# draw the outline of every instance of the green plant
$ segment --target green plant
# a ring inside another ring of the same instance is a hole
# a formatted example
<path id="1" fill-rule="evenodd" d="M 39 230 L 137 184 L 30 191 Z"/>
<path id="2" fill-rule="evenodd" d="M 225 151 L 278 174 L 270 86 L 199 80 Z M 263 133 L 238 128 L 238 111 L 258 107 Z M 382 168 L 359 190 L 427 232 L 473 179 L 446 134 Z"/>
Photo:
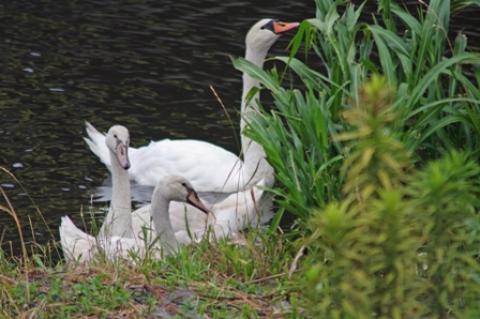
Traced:
<path id="1" fill-rule="evenodd" d="M 418 229 L 424 239 L 424 244 L 419 251 L 424 267 L 420 269 L 423 278 L 429 282 L 430 286 L 426 295 L 433 312 L 437 317 L 441 318 L 448 313 L 452 313 L 459 317 L 463 317 L 466 311 L 479 302 L 480 298 L 480 270 L 479 255 L 480 237 L 479 210 L 480 204 L 479 199 L 480 191 L 478 179 L 480 175 L 480 167 L 477 162 L 473 161 L 465 154 L 453 152 L 440 160 L 430 163 L 422 170 L 417 173 L 407 190 L 412 199 L 411 203 L 416 213 L 414 217 L 415 222 L 423 227 Z"/>
<path id="2" fill-rule="evenodd" d="M 395 136 L 408 150 L 414 163 L 436 158 L 460 146 L 478 160 L 480 153 L 480 106 L 480 73 L 476 71 L 480 60 L 480 54 L 467 52 L 466 37 L 460 33 L 452 44 L 448 36 L 451 5 L 450 1 L 432 0 L 415 16 L 390 0 L 378 1 L 379 19 L 370 24 L 359 21 L 363 8 L 344 1 L 316 0 L 316 17 L 303 22 L 291 44 L 291 53 L 289 57 L 277 57 L 272 59 L 286 64 L 286 72 L 279 73 L 275 68 L 266 72 L 241 59 L 234 60 L 235 67 L 252 75 L 273 95 L 274 107 L 271 111 L 264 110 L 256 118 L 251 119 L 245 133 L 264 146 L 268 160 L 276 171 L 277 187 L 273 190 L 282 209 L 290 212 L 304 221 L 308 219 L 312 207 L 323 207 L 331 200 L 337 198 L 343 181 L 340 177 L 340 168 L 346 150 L 342 142 L 332 139 L 336 134 L 349 126 L 341 116 L 352 100 L 358 101 L 359 87 L 373 74 L 382 74 L 390 85 L 396 89 L 391 102 L 394 111 L 397 115 L 395 123 L 390 128 Z M 291 74 L 297 78 L 300 88 L 283 88 L 281 84 L 285 74 Z M 310 63 L 301 62 L 296 56 L 303 43 L 309 54 L 305 56 Z M 320 63 L 321 67 L 308 66 Z M 472 69 L 474 76 L 467 75 Z"/>
<path id="3" fill-rule="evenodd" d="M 319 317 L 334 318 L 405 318 L 416 317 L 423 307 L 421 301 L 422 287 L 416 279 L 417 275 L 415 265 L 417 253 L 422 244 L 421 237 L 416 233 L 411 210 L 405 202 L 405 193 L 401 186 L 406 182 L 406 174 L 410 168 L 407 149 L 394 137 L 394 131 L 389 129 L 395 121 L 397 115 L 391 106 L 393 91 L 380 77 L 376 76 L 359 92 L 359 100 L 353 102 L 352 108 L 343 114 L 352 128 L 336 137 L 347 141 L 347 155 L 342 168 L 346 177 L 343 192 L 343 200 L 339 203 L 331 203 L 323 210 L 317 210 L 310 220 L 310 224 L 312 235 L 308 242 L 313 251 L 309 258 L 313 265 L 307 272 L 307 285 L 311 288 L 309 297 L 311 313 Z"/>
<path id="4" fill-rule="evenodd" d="M 457 12 L 462 10 L 466 8 L 468 6 L 476 5 L 478 6 L 480 5 L 480 1 L 478 0 L 452 0 L 452 10 L 453 12 Z"/>
<path id="5" fill-rule="evenodd" d="M 305 266 L 305 286 L 309 287 L 306 307 L 313 316 L 330 318 L 441 318 L 450 317 L 461 318 L 478 313 L 480 266 L 478 258 L 479 234 L 479 190 L 480 165 L 465 154 L 453 152 L 439 160 L 431 162 L 416 172 L 410 165 L 408 149 L 398 140 L 392 127 L 399 114 L 391 103 L 392 89 L 378 77 L 373 77 L 359 93 L 359 100 L 352 103 L 352 108 L 344 113 L 351 128 L 337 137 L 347 141 L 347 152 L 343 167 L 346 178 L 341 202 L 331 203 L 324 209 L 315 211 L 308 223 L 312 234 L 305 244 L 311 249 Z"/>

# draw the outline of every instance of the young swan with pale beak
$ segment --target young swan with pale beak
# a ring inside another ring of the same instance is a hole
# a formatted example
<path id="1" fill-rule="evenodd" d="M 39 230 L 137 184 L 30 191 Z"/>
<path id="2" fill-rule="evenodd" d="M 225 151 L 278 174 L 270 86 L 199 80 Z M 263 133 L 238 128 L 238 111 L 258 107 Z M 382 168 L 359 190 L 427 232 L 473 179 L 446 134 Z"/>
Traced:
<path id="1" fill-rule="evenodd" d="M 128 258 L 132 249 L 143 255 L 146 251 L 145 244 L 150 245 L 151 241 L 139 239 L 132 229 L 132 221 L 130 187 L 130 182 L 127 170 L 130 166 L 128 154 L 128 148 L 130 139 L 128 130 L 124 126 L 117 125 L 110 127 L 105 141 L 110 152 L 112 180 L 112 198 L 109 211 L 96 239 L 77 228 L 67 216 L 63 217 L 60 229 L 61 244 L 67 261 L 89 261 L 98 249 L 104 250 L 108 258 L 112 258 L 120 256 Z M 159 181 L 152 196 L 151 213 L 155 227 L 156 233 L 149 236 L 160 246 L 161 250 L 155 250 L 162 255 L 173 253 L 178 249 L 178 242 L 169 217 L 169 207 L 171 200 L 191 204 L 203 212 L 208 214 L 208 210 L 202 202 L 188 180 L 182 177 L 169 175 Z"/>

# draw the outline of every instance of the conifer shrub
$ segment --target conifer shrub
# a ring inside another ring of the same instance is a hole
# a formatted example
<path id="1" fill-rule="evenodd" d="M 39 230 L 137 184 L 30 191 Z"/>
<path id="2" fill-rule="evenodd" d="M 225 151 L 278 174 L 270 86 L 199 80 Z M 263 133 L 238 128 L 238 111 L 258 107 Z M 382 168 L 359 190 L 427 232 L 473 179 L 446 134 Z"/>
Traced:
<path id="1" fill-rule="evenodd" d="M 374 77 L 360 90 L 359 98 L 344 115 L 351 128 L 336 137 L 345 141 L 348 151 L 342 168 L 345 178 L 341 201 L 329 203 L 324 209 L 316 209 L 309 220 L 311 234 L 306 243 L 310 250 L 301 277 L 307 289 L 306 308 L 309 315 L 324 318 L 460 318 L 478 316 L 478 303 L 480 296 L 479 232 L 480 220 L 478 205 L 480 166 L 465 153 L 453 152 L 416 170 L 410 165 L 408 149 L 396 138 L 392 128 L 398 116 L 391 99 L 392 90 L 381 77 Z"/>

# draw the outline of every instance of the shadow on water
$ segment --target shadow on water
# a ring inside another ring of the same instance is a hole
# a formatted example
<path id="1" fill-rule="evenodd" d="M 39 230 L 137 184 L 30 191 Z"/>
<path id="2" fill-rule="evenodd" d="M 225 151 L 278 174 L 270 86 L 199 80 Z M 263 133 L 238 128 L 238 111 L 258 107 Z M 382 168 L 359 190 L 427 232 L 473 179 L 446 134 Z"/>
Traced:
<path id="1" fill-rule="evenodd" d="M 240 73 L 232 68 L 229 56 L 243 56 L 245 31 L 259 18 L 272 17 L 288 20 L 300 20 L 314 16 L 314 1 L 201 1 L 201 8 L 195 0 L 171 1 L 138 0 L 122 1 L 101 0 L 23 1 L 0 2 L 0 49 L 2 53 L 0 80 L 0 165 L 10 170 L 17 176 L 46 217 L 48 225 L 55 233 L 62 215 L 67 214 L 78 220 L 79 212 L 90 206 L 96 188 L 100 186 L 108 198 L 109 182 L 101 183 L 108 175 L 107 170 L 89 151 L 83 141 L 85 120 L 92 122 L 98 129 L 105 130 L 114 123 L 124 124 L 131 130 L 133 147 L 143 145 L 151 138 L 194 138 L 213 142 L 235 152 L 239 150 L 232 129 L 238 130 L 241 83 Z M 49 238 L 42 221 L 32 208 L 31 202 L 23 191 L 4 174 L 0 174 L 0 184 L 7 192 L 22 218 L 23 224 L 28 225 L 26 216 L 30 215 L 34 225 L 36 240 L 41 242 Z M 14 224 L 7 216 L 0 215 L 0 229 L 7 228 L 2 241 L 17 240 Z M 234 121 L 232 127 L 209 88 L 210 83 L 218 91 Z M 453 22 L 453 29 L 467 29 L 467 34 L 478 38 L 478 34 L 467 27 L 475 22 L 468 17 L 460 23 Z M 272 49 L 272 54 L 284 54 L 289 39 L 283 39 Z M 94 207 L 105 207 L 104 203 L 94 203 Z M 31 233 L 29 227 L 25 227 L 26 236 Z"/>

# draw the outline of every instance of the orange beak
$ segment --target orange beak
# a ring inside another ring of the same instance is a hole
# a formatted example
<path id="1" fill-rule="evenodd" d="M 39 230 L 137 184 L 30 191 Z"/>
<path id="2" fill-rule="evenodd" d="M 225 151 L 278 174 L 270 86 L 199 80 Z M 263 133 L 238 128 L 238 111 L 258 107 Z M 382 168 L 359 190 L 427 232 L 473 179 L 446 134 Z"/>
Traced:
<path id="1" fill-rule="evenodd" d="M 299 26 L 299 23 L 297 22 L 288 22 L 274 21 L 273 24 L 273 30 L 275 34 L 282 34 L 295 29 Z"/>

